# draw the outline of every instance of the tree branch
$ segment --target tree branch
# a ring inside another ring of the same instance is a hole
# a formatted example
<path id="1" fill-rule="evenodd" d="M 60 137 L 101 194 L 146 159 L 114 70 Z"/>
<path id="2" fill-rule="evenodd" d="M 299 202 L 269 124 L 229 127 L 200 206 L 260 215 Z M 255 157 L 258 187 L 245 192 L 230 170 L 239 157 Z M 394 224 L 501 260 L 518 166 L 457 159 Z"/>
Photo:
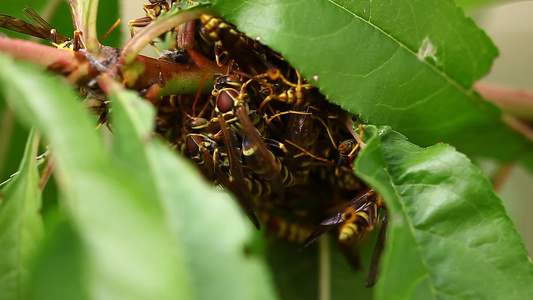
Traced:
<path id="1" fill-rule="evenodd" d="M 30 62 L 66 77 L 68 81 L 79 86 L 86 85 L 103 73 L 109 73 L 114 78 L 125 83 L 128 88 L 140 91 L 151 87 L 156 84 L 160 87 L 158 96 L 177 94 L 195 94 L 203 84 L 203 93 L 210 93 L 213 84 L 212 78 L 204 83 L 205 74 L 224 73 L 226 68 L 209 66 L 186 65 L 169 62 L 138 55 L 134 59 L 132 64 L 126 67 L 120 64 L 121 50 L 104 46 L 98 58 L 88 57 L 83 52 L 60 49 L 23 40 L 8 38 L 0 38 L 0 52 L 6 53 L 17 59 Z"/>
<path id="2" fill-rule="evenodd" d="M 496 104 L 505 112 L 519 118 L 524 119 L 533 120 L 533 91 L 519 88 L 513 88 L 494 85 L 481 82 L 477 82 L 474 86 L 475 91 L 482 95 L 483 98 Z"/>

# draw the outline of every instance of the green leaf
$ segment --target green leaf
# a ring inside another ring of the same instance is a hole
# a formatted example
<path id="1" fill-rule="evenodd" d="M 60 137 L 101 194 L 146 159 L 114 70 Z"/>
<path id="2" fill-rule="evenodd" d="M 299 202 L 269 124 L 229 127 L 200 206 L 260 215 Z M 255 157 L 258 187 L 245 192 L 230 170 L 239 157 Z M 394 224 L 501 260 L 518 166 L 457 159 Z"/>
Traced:
<path id="1" fill-rule="evenodd" d="M 187 263 L 187 274 L 192 280 L 191 288 L 198 299 L 274 299 L 274 294 L 265 264 L 259 256 L 246 254 L 252 228 L 250 222 L 245 218 L 234 200 L 205 183 L 194 166 L 189 162 L 177 156 L 159 141 L 152 138 L 154 111 L 151 106 L 132 92 L 122 90 L 115 86 L 115 91 L 112 95 L 113 111 L 113 122 L 115 130 L 116 142 L 114 149 L 117 159 L 121 160 L 142 175 L 150 190 L 165 210 L 166 220 L 178 241 L 180 253 Z"/>
<path id="2" fill-rule="evenodd" d="M 83 300 L 90 299 L 88 291 L 87 283 L 81 275 L 84 271 L 84 264 L 88 259 L 88 254 L 81 238 L 71 222 L 64 219 L 59 219 L 56 215 L 52 217 L 57 224 L 53 226 L 48 234 L 49 236 L 32 270 L 29 288 L 27 295 L 28 299 L 50 300 L 63 299 L 72 299 Z"/>
<path id="3" fill-rule="evenodd" d="M 532 143 L 516 133 L 501 121 L 500 111 L 493 104 L 483 101 L 472 89 L 472 84 L 489 70 L 497 50 L 487 36 L 450 0 L 415 1 L 411 0 L 395 1 L 330 1 L 314 0 L 291 2 L 276 0 L 265 2 L 231 0 L 217 1 L 213 8 L 221 13 L 224 18 L 237 25 L 239 30 L 277 50 L 312 83 L 320 87 L 322 93 L 354 114 L 360 114 L 363 121 L 379 125 L 389 125 L 406 135 L 414 143 L 425 146 L 447 141 L 470 155 L 490 156 L 502 160 L 511 160 L 533 153 Z M 493 147 L 497 139 L 499 146 Z"/>
<path id="4" fill-rule="evenodd" d="M 0 75 L 2 90 L 8 102 L 17 113 L 17 117 L 26 124 L 35 124 L 47 136 L 53 137 L 54 147 L 57 152 L 61 153 L 61 160 L 65 165 L 65 172 L 74 172 L 95 167 L 105 166 L 103 151 L 104 147 L 102 142 L 94 130 L 91 119 L 84 115 L 79 106 L 74 100 L 76 96 L 67 85 L 58 83 L 57 79 L 43 76 L 38 69 L 25 64 L 15 65 L 7 56 L 0 56 L 1 60 L 6 63 L 6 67 L 1 70 Z M 83 151 L 71 151 L 72 144 L 92 154 L 88 156 Z M 57 103 L 49 104 L 50 99 L 56 99 Z M 68 124 L 76 126 L 66 126 Z M 72 99 L 67 101 L 63 99 Z"/>
<path id="5" fill-rule="evenodd" d="M 29 133 L 28 129 L 22 127 L 17 120 L 15 120 L 13 112 L 9 108 L 5 106 L 5 100 L 0 96 L 0 141 L 3 141 L 0 144 L 0 182 L 4 181 L 11 175 L 16 172 L 22 157 L 26 142 L 26 138 Z M 14 16 L 21 19 L 26 20 L 23 13 L 24 4 L 41 11 L 44 6 L 44 1 L 32 0 L 25 1 L 23 5 L 20 1 L 14 0 L 4 0 L 0 10 L 1 14 Z M 4 33 L 10 37 L 28 39 L 29 35 L 20 34 L 0 27 L 0 32 Z"/>
<path id="6" fill-rule="evenodd" d="M 33 132 L 29 135 L 23 158 L 17 175 L 2 189 L 3 200 L 0 196 L 0 249 L 2 249 L 0 256 L 0 293 L 3 299 L 19 299 L 23 298 L 28 279 L 30 263 L 44 235 L 43 225 L 40 213 L 41 205 L 41 197 L 39 189 L 39 176 L 36 161 L 39 137 L 38 139 Z"/>
<path id="7" fill-rule="evenodd" d="M 4 105 L 0 109 L 0 139 L 3 143 L 0 143 L 0 182 L 2 182 L 18 170 L 18 168 L 23 155 L 24 149 L 29 131 L 20 124 L 15 118 L 14 114 L 10 108 Z M 3 97 L 0 97 L 0 103 L 5 104 Z"/>
<path id="8" fill-rule="evenodd" d="M 498 197 L 492 190 L 491 184 L 465 156 L 455 151 L 453 147 L 441 144 L 424 149 L 406 141 L 405 137 L 387 128 L 379 130 L 371 125 L 364 128 L 367 144 L 355 162 L 356 173 L 385 198 L 390 218 L 387 240 L 381 270 L 381 277 L 375 294 L 378 299 L 440 299 L 444 298 L 467 299 L 528 299 L 533 293 L 533 265 L 528 257 L 527 251 Z"/>
<path id="9" fill-rule="evenodd" d="M 5 94 L 19 117 L 28 124 L 34 124 L 53 145 L 57 161 L 57 177 L 63 197 L 62 205 L 66 210 L 68 220 L 72 223 L 80 237 L 84 253 L 89 253 L 81 263 L 70 261 L 74 265 L 82 265 L 83 270 L 62 284 L 81 286 L 86 288 L 91 298 L 105 296 L 116 299 L 189 299 L 188 286 L 183 274 L 184 263 L 175 252 L 174 239 L 164 220 L 162 211 L 158 204 L 144 188 L 146 184 L 129 175 L 128 171 L 111 161 L 99 135 L 70 88 L 62 82 L 48 75 L 43 75 L 38 69 L 22 64 L 16 64 L 5 57 L 0 57 L 2 68 L 0 72 L 0 83 Z M 43 277 L 59 276 L 62 270 L 49 269 L 42 273 Z M 41 257 L 41 265 L 56 259 L 56 255 Z M 78 259 L 77 255 L 65 256 L 65 260 Z M 38 277 L 32 282 L 40 282 Z"/>
<path id="10" fill-rule="evenodd" d="M 515 2 L 517 1 L 509 0 L 455 0 L 456 3 L 460 6 L 466 10 L 477 9 L 490 6 L 494 6 L 496 4 L 503 4 Z"/>

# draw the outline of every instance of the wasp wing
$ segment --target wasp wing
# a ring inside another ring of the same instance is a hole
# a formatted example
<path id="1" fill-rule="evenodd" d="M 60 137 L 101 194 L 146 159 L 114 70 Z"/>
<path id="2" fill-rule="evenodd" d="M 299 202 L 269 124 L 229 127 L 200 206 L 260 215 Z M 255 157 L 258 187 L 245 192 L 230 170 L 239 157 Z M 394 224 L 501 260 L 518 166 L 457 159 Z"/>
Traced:
<path id="1" fill-rule="evenodd" d="M 26 6 L 23 10 L 25 16 L 31 23 L 48 31 L 49 32 L 54 28 L 33 9 L 33 8 Z"/>
<path id="2" fill-rule="evenodd" d="M 36 37 L 48 40 L 50 39 L 50 31 L 45 29 L 26 22 L 20 19 L 11 16 L 5 15 L 0 15 L 0 27 L 7 29 L 24 34 L 30 35 Z"/>
<path id="3" fill-rule="evenodd" d="M 388 224 L 388 217 L 385 215 L 382 221 L 382 226 L 379 233 L 373 253 L 367 279 L 365 283 L 365 287 L 372 287 L 375 285 L 379 271 L 379 261 L 381 257 L 381 254 L 384 248 L 385 241 L 387 228 Z"/>
<path id="4" fill-rule="evenodd" d="M 319 226 L 302 244 L 300 250 L 306 247 L 314 242 L 323 234 L 327 232 L 345 221 L 343 217 L 344 213 L 349 210 L 357 212 L 358 211 L 365 207 L 369 197 L 371 197 L 374 195 L 374 191 L 372 189 L 368 189 L 354 198 L 338 211 L 332 215 L 321 222 Z"/>
<path id="5" fill-rule="evenodd" d="M 255 215 L 253 207 L 251 207 L 247 200 L 246 196 L 242 194 L 241 189 L 236 187 L 225 172 L 217 165 L 213 163 L 213 158 L 207 149 L 203 155 L 206 162 L 210 168 L 214 169 L 216 178 L 220 183 L 237 197 L 237 200 L 242 208 L 245 212 L 248 217 L 254 225 L 258 230 L 261 228 L 260 223 L 256 215 Z"/>
<path id="6" fill-rule="evenodd" d="M 258 220 L 254 213 L 255 205 L 253 201 L 253 196 L 246 183 L 245 177 L 237 155 L 235 146 L 237 142 L 235 138 L 232 138 L 232 132 L 227 128 L 227 124 L 223 116 L 220 114 L 218 118 L 220 123 L 220 129 L 222 133 L 222 137 L 226 146 L 231 172 L 233 178 L 232 182 L 223 171 L 215 165 L 215 170 L 217 177 L 225 187 L 226 186 L 236 195 L 239 202 L 253 223 L 259 230 L 260 225 Z"/>
<path id="7" fill-rule="evenodd" d="M 284 191 L 283 182 L 279 168 L 279 167 L 272 153 L 267 148 L 265 143 L 249 118 L 247 111 L 244 105 L 238 105 L 236 108 L 236 113 L 243 130 L 243 134 L 251 146 L 254 145 L 254 151 L 257 151 L 257 155 L 253 156 L 257 159 L 257 164 L 261 166 L 265 173 L 265 177 L 269 182 L 272 188 L 283 202 L 284 196 Z"/>

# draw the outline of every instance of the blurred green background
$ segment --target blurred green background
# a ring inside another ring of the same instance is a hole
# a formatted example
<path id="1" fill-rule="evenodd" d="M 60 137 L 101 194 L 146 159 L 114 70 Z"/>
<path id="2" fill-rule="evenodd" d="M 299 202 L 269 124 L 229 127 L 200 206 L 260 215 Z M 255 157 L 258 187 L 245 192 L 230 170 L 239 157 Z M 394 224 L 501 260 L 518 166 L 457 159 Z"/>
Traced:
<path id="1" fill-rule="evenodd" d="M 491 71 L 482 81 L 498 85 L 510 86 L 533 89 L 533 17 L 533 2 L 524 1 L 500 5 L 496 5 L 470 12 L 469 13 L 492 39 L 499 49 L 500 55 L 495 61 Z M 518 229 L 522 234 L 524 242 L 529 249 L 530 257 L 533 252 L 533 229 L 530 216 L 533 215 L 533 175 L 522 167 L 514 166 L 505 184 L 499 192 L 507 208 L 509 214 L 513 219 Z M 500 146 L 496 140 L 494 147 Z"/>

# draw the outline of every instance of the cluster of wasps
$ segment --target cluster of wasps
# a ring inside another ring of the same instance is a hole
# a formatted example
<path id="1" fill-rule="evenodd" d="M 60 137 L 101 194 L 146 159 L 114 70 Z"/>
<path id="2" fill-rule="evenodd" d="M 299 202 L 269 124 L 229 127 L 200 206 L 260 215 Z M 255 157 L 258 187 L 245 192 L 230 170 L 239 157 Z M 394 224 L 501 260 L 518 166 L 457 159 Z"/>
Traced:
<path id="1" fill-rule="evenodd" d="M 354 268 L 360 267 L 356 250 L 377 224 L 382 224 L 366 285 L 371 287 L 376 282 L 378 257 L 382 251 L 387 219 L 381 197 L 354 175 L 353 161 L 362 145 L 362 127 L 358 134 L 354 129 L 354 117 L 336 105 L 332 104 L 278 53 L 237 31 L 236 27 L 215 16 L 201 14 L 200 18 L 171 30 L 168 50 L 158 51 L 162 60 L 185 65 L 195 65 L 194 57 L 200 56 L 226 69 L 225 73 L 211 74 L 214 83 L 211 94 L 200 94 L 201 86 L 197 95 L 179 94 L 153 99 L 143 94 L 156 106 L 155 132 L 178 151 L 192 160 L 207 179 L 232 193 L 251 221 L 259 229 L 263 225 L 270 236 L 301 244 L 301 249 L 306 247 L 330 230 L 336 230 L 338 243 Z M 84 45 L 73 45 L 79 38 L 72 40 L 57 34 L 46 21 L 28 8 L 24 11 L 40 24 L 35 26 L 9 16 L 0 16 L 0 26 L 6 28 L 52 40 L 56 48 L 62 42 L 75 51 Z M 150 0 L 150 4 L 144 5 L 145 16 L 128 22 L 133 37 L 137 28 L 146 27 L 164 12 L 170 10 L 177 1 Z M 107 118 L 105 109 L 100 118 Z"/>
<path id="2" fill-rule="evenodd" d="M 336 105 L 332 104 L 310 84 L 278 53 L 237 31 L 236 27 L 215 16 L 202 14 L 199 19 L 172 32 L 168 50 L 160 51 L 160 58 L 182 64 L 191 63 L 192 52 L 226 67 L 226 73 L 213 74 L 213 89 L 210 95 L 171 95 L 157 101 L 156 132 L 182 153 L 192 159 L 208 180 L 232 192 L 251 221 L 259 229 L 262 223 L 269 235 L 300 244 L 304 248 L 332 229 L 336 229 L 339 244 L 353 267 L 360 268 L 355 250 L 377 223 L 382 225 L 366 285 L 371 286 L 375 283 L 379 256 L 382 249 L 387 216 L 378 212 L 384 207 L 379 196 L 354 175 L 353 161 L 361 145 L 361 137 L 353 129 L 354 117 Z M 160 13 L 169 9 L 175 1 L 152 1 L 143 7 L 147 16 L 129 22 L 132 35 L 135 27 L 142 27 L 155 20 Z M 195 36 L 193 41 L 180 50 L 180 36 Z"/>

